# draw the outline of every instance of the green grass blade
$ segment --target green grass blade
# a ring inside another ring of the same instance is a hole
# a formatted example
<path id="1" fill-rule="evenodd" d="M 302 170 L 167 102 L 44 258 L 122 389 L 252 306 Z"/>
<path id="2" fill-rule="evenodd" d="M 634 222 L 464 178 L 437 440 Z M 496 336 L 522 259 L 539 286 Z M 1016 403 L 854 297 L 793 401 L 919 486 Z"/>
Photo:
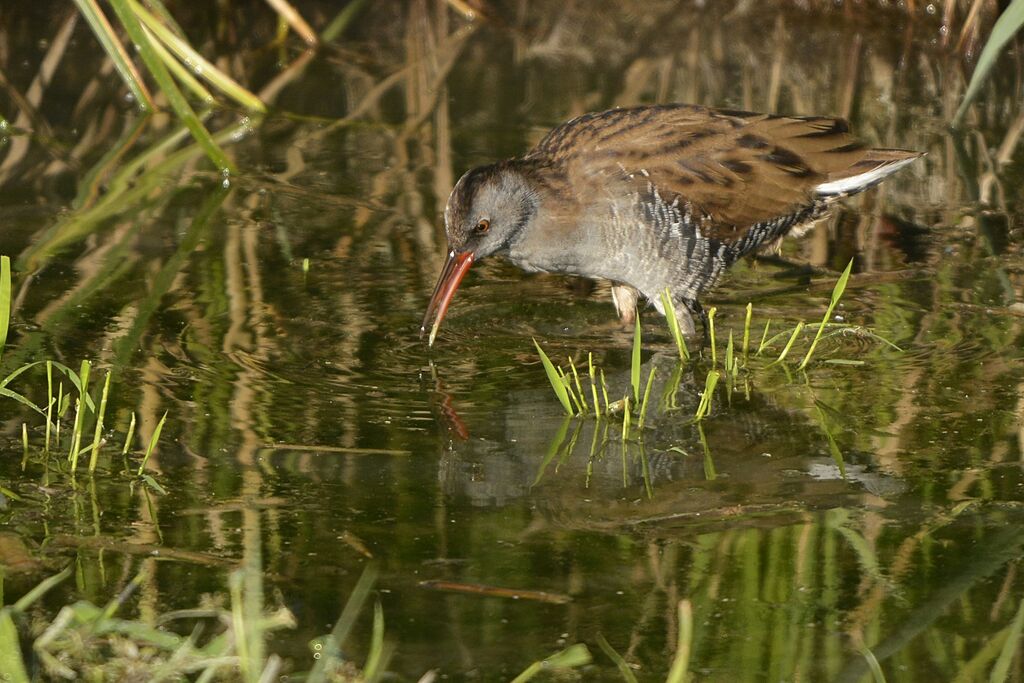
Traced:
<path id="1" fill-rule="evenodd" d="M 640 407 L 638 425 L 638 429 L 643 429 L 647 412 L 651 392 L 655 375 L 655 368 L 651 367 Z"/>
<path id="2" fill-rule="evenodd" d="M 168 413 L 165 411 L 157 425 L 148 444 L 142 461 L 138 470 L 138 475 L 141 476 L 144 472 L 146 466 L 153 450 L 158 441 Z"/>
<path id="3" fill-rule="evenodd" d="M 548 447 L 547 453 L 539 465 L 537 474 L 531 486 L 537 486 L 542 480 L 548 466 L 555 458 L 561 450 L 562 446 L 568 435 L 568 429 L 571 421 L 570 416 L 564 416 L 561 424 L 554 437 Z"/>
<path id="4" fill-rule="evenodd" d="M 136 425 L 136 415 L 134 410 L 131 415 L 130 425 L 129 426 L 122 451 L 122 456 L 127 455 L 131 445 Z"/>
<path id="5" fill-rule="evenodd" d="M 709 332 L 712 357 L 712 368 L 717 367 L 717 347 L 714 321 L 715 315 L 717 311 L 716 307 L 712 307 L 707 314 L 707 323 Z"/>
<path id="6" fill-rule="evenodd" d="M 771 322 L 771 319 L 768 319 L 765 324 L 762 336 L 757 350 L 755 354 L 759 356 L 762 353 L 766 346 Z"/>
<path id="7" fill-rule="evenodd" d="M 571 381 L 563 369 L 559 366 L 557 366 L 556 371 L 563 385 L 566 389 L 567 394 L 571 400 L 575 408 L 577 414 L 582 414 L 585 412 L 580 401 L 572 387 Z"/>
<path id="8" fill-rule="evenodd" d="M 0 386 L 0 397 L 6 397 L 14 400 L 32 409 L 41 414 L 45 414 L 39 406 L 26 397 L 12 390 Z"/>
<path id="9" fill-rule="evenodd" d="M 355 623 L 364 603 L 369 597 L 377 576 L 377 568 L 373 565 L 368 565 L 365 569 L 351 592 L 341 613 L 331 633 L 323 639 L 322 657 L 317 661 L 306 680 L 311 681 L 327 681 L 327 671 L 331 671 L 342 656 L 342 649 Z"/>
<path id="10" fill-rule="evenodd" d="M 3 680 L 13 683 L 29 683 L 30 679 L 27 672 L 21 651 L 19 635 L 10 611 L 3 608 L 0 612 L 0 671 L 3 671 Z"/>
<path id="11" fill-rule="evenodd" d="M 725 362 L 725 366 L 726 374 L 729 375 L 735 376 L 736 372 L 736 364 L 734 354 L 734 339 L 732 330 L 730 330 L 727 344 Z"/>
<path id="12" fill-rule="evenodd" d="M 634 339 L 633 342 L 631 364 L 631 385 L 633 392 L 634 405 L 639 403 L 640 395 L 640 376 L 641 354 L 641 335 L 640 316 L 636 314 L 635 319 Z"/>
<path id="13" fill-rule="evenodd" d="M 1003 48 L 1024 25 L 1024 0 L 1012 0 L 993 26 L 991 33 L 981 53 L 961 104 L 955 114 L 952 122 L 954 126 L 959 126 L 967 109 L 979 93 L 981 87 L 997 60 Z"/>
<path id="14" fill-rule="evenodd" d="M 744 366 L 748 360 L 749 338 L 752 315 L 752 303 L 748 303 L 746 307 L 745 315 L 744 330 L 742 346 L 742 357 Z"/>
<path id="15" fill-rule="evenodd" d="M 540 346 L 536 339 L 532 339 L 539 354 L 543 367 L 555 394 L 567 414 L 571 415 L 575 414 L 568 395 L 568 391 L 550 359 Z"/>
<path id="16" fill-rule="evenodd" d="M 693 632 L 693 623 L 692 606 L 689 600 L 680 600 L 678 607 L 678 618 L 679 622 L 676 652 L 670 670 L 666 679 L 666 683 L 684 683 L 687 679 Z"/>
<path id="17" fill-rule="evenodd" d="M 575 644 L 541 661 L 535 661 L 520 674 L 513 679 L 511 683 L 524 683 L 532 679 L 540 673 L 554 669 L 564 669 L 581 667 L 588 664 L 593 660 L 589 651 L 584 644 Z"/>
<path id="18" fill-rule="evenodd" d="M 381 673 L 381 667 L 384 651 L 384 617 L 382 607 L 378 599 L 374 606 L 374 613 L 370 645 L 367 656 L 366 662 L 363 668 L 363 676 L 366 681 L 375 681 Z"/>
<path id="19" fill-rule="evenodd" d="M 586 395 L 582 387 L 577 369 L 571 355 L 568 359 L 572 373 L 576 390 L 575 396 L 578 396 L 578 405 L 581 409 L 581 414 L 588 412 L 588 407 Z"/>
<path id="20" fill-rule="evenodd" d="M 73 573 L 73 568 L 69 566 L 57 574 L 43 580 L 16 602 L 11 608 L 15 613 L 20 613 L 26 610 L 54 587 L 69 577 Z"/>
<path id="21" fill-rule="evenodd" d="M 189 130 L 195 140 L 218 169 L 223 170 L 234 171 L 234 167 L 222 150 L 213 139 L 178 88 L 163 62 L 157 54 L 136 15 L 129 6 L 129 0 L 110 0 L 111 5 L 125 28 L 131 41 L 137 45 L 141 57 L 178 117 Z"/>
<path id="22" fill-rule="evenodd" d="M 102 434 L 110 384 L 111 372 L 108 371 L 105 380 L 101 396 L 100 405 L 98 411 L 92 446 L 92 450 L 90 454 L 89 473 L 95 472 Z"/>
<path id="23" fill-rule="evenodd" d="M 109 57 L 122 79 L 131 91 L 140 109 L 145 112 L 153 111 L 155 107 L 151 95 L 140 74 L 131 60 L 113 28 L 103 13 L 96 0 L 75 0 L 76 5 L 89 24 L 94 34 Z"/>
<path id="24" fill-rule="evenodd" d="M 79 398 L 76 402 L 76 414 L 71 437 L 71 450 L 69 454 L 72 473 L 76 472 L 84 422 L 84 415 L 88 408 L 88 389 L 91 364 L 88 360 L 82 360 L 79 376 L 80 381 L 79 390 Z"/>
<path id="25" fill-rule="evenodd" d="M 884 673 L 878 660 L 872 651 L 866 647 L 862 647 L 857 650 L 866 661 L 872 676 L 873 683 L 886 683 L 886 679 Z"/>
<path id="26" fill-rule="evenodd" d="M 623 422 L 621 436 L 623 442 L 628 441 L 631 424 L 631 409 L 629 396 L 627 395 L 623 400 Z M 624 469 L 624 480 L 626 473 Z"/>
<path id="27" fill-rule="evenodd" d="M 600 374 L 602 393 L 605 405 L 604 412 L 609 415 L 611 411 L 611 407 L 608 395 L 606 382 L 603 367 L 600 371 Z"/>
<path id="28" fill-rule="evenodd" d="M 264 114 L 267 110 L 266 105 L 254 94 L 239 84 L 195 51 L 189 43 L 176 34 L 134 0 L 127 0 L 128 6 L 156 38 L 196 73 L 216 88 L 248 110 Z"/>
<path id="29" fill-rule="evenodd" d="M 1001 683 L 1007 680 L 1009 671 L 1014 659 L 1019 651 L 1019 646 L 1021 634 L 1024 627 L 1024 601 L 1022 601 L 1011 625 L 1009 631 L 998 658 L 993 668 L 989 679 L 990 683 Z"/>
<path id="30" fill-rule="evenodd" d="M 2 359 L 5 346 L 8 334 L 12 300 L 12 293 L 10 257 L 5 255 L 0 257 L 0 359 Z"/>
<path id="31" fill-rule="evenodd" d="M 368 0 L 353 0 L 345 6 L 327 26 L 321 34 L 321 41 L 324 43 L 330 43 L 337 39 L 341 35 L 362 9 L 367 4 Z"/>
<path id="32" fill-rule="evenodd" d="M 711 405 L 715 389 L 717 385 L 720 375 L 717 371 L 712 370 L 707 373 L 706 379 L 705 388 L 695 413 L 695 421 L 699 422 L 705 418 L 710 412 Z"/>
<path id="33" fill-rule="evenodd" d="M 830 301 L 821 323 L 818 327 L 814 338 L 804 358 L 797 368 L 800 370 L 805 369 L 811 358 L 826 326 L 831 317 L 836 305 L 844 293 L 853 265 L 853 259 L 851 259 L 842 273 L 833 289 Z"/>
<path id="34" fill-rule="evenodd" d="M 596 385 L 596 378 L 593 364 L 592 353 L 588 351 L 588 370 L 593 404 L 596 417 L 600 418 L 602 414 L 601 406 L 599 402 Z"/>
<path id="35" fill-rule="evenodd" d="M 608 642 L 603 635 L 598 634 L 597 638 L 599 646 L 602 650 L 615 664 L 624 680 L 628 683 L 637 683 L 636 677 L 625 660 Z"/>
<path id="36" fill-rule="evenodd" d="M 778 357 L 772 364 L 781 363 L 786 358 L 792 347 L 797 337 L 804 327 L 804 323 L 801 321 L 795 327 L 786 345 Z"/>
<path id="37" fill-rule="evenodd" d="M 188 90 L 206 107 L 215 105 L 216 101 L 212 94 L 178 61 L 173 57 L 159 40 L 155 39 L 150 29 L 145 29 L 150 37 L 152 46 L 160 58 L 168 68 L 174 77 Z"/>
<path id="38" fill-rule="evenodd" d="M 690 354 L 684 338 L 681 332 L 676 314 L 675 308 L 668 289 L 665 289 L 660 296 L 670 331 L 682 361 L 689 360 Z"/>
<path id="39" fill-rule="evenodd" d="M 52 425 L 52 414 L 54 405 L 53 384 L 53 368 L 52 361 L 46 361 L 47 379 L 47 397 L 48 399 L 46 411 L 46 421 L 44 450 L 48 453 L 50 449 Z"/>

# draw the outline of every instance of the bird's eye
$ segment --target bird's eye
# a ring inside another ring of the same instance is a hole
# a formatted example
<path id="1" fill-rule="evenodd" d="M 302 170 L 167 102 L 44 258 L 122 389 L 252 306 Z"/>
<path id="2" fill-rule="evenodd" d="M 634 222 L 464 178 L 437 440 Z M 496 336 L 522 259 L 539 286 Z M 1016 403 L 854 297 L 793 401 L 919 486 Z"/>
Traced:
<path id="1" fill-rule="evenodd" d="M 480 235 L 484 234 L 488 232 L 490 228 L 490 221 L 486 219 L 481 219 L 474 228 L 474 233 Z"/>

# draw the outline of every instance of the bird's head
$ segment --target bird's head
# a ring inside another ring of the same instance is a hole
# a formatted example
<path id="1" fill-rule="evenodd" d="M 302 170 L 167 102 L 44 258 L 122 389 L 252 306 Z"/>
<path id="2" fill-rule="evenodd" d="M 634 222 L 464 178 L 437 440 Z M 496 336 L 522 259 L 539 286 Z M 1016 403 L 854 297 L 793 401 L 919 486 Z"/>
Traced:
<path id="1" fill-rule="evenodd" d="M 537 213 L 539 200 L 536 184 L 523 169 L 511 162 L 501 162 L 496 164 L 475 168 L 463 175 L 452 191 L 445 210 L 445 226 L 448 243 L 447 259 L 437 282 L 421 327 L 421 333 L 425 332 L 430 321 L 434 319 L 428 343 L 432 345 L 450 302 L 461 281 L 473 262 L 492 254 L 506 251 L 527 228 Z"/>

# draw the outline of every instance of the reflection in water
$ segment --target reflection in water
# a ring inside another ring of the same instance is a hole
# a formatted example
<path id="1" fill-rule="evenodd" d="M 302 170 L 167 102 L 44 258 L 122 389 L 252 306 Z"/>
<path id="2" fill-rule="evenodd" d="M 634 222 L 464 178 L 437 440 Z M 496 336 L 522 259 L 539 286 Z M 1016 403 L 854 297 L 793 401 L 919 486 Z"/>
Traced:
<path id="1" fill-rule="evenodd" d="M 677 638 L 676 604 L 687 597 L 695 608 L 692 671 L 709 680 L 859 680 L 868 648 L 890 678 L 945 680 L 986 677 L 1005 650 L 1024 591 L 1019 573 L 1023 393 L 1021 300 L 1020 64 L 1003 60 L 959 138 L 944 128 L 963 91 L 963 68 L 939 28 L 957 42 L 966 4 L 949 2 L 950 18 L 893 6 L 861 12 L 856 3 L 644 3 L 488 3 L 496 18 L 471 23 L 440 2 L 367 3 L 342 38 L 314 55 L 289 43 L 273 47 L 274 14 L 247 11 L 248 31 L 220 33 L 235 3 L 172 8 L 191 40 L 275 107 L 261 122 L 218 109 L 207 121 L 241 171 L 225 185 L 171 118 L 136 118 L 83 26 L 20 2 L 0 16 L 0 109 L 18 122 L 0 151 L 1 251 L 16 257 L 14 319 L 1 370 L 42 358 L 89 359 L 114 374 L 109 429 L 124 435 L 132 412 L 140 415 L 137 444 L 146 445 L 164 411 L 170 415 L 151 465 L 168 495 L 128 485 L 111 450 L 98 478 L 70 483 L 60 468 L 34 458 L 21 470 L 21 423 L 36 450 L 43 438 L 36 415 L 9 401 L 1 404 L 0 513 L 4 594 L 14 599 L 73 560 L 77 573 L 39 612 L 82 598 L 104 605 L 142 571 L 148 576 L 125 611 L 145 615 L 197 604 L 199 594 L 226 592 L 230 565 L 261 569 L 266 604 L 291 608 L 299 625 L 269 645 L 299 669 L 308 668 L 309 640 L 330 631 L 370 556 L 380 563 L 379 598 L 398 653 L 391 668 L 412 681 L 435 666 L 455 680 L 510 679 L 531 661 L 572 643 L 607 639 L 644 679 L 662 680 Z M 891 338 L 904 352 L 856 338 L 831 338 L 820 357 L 862 361 L 862 366 L 817 363 L 804 375 L 775 368 L 718 393 L 709 418 L 691 422 L 705 375 L 657 353 L 670 343 L 660 324 L 648 322 L 647 367 L 658 367 L 651 422 L 624 443 L 617 421 L 564 420 L 546 385 L 530 337 L 566 355 L 591 349 L 620 396 L 628 382 L 630 333 L 610 324 L 605 284 L 588 294 L 555 277 L 526 277 L 502 264 L 485 264 L 466 280 L 439 347 L 430 356 L 415 335 L 443 250 L 439 211 L 458 172 L 484 161 L 521 154 L 549 127 L 582 111 L 669 100 L 759 110 L 844 115 L 873 143 L 928 150 L 923 164 L 842 208 L 825 226 L 783 247 L 786 260 L 812 268 L 740 263 L 713 296 L 722 329 L 739 329 L 747 301 L 778 331 L 820 316 L 837 272 L 853 257 L 856 268 L 837 316 Z M 421 581 L 568 596 L 568 603 L 428 590 Z M 28 372 L 15 387 L 45 401 L 45 377 Z M 585 678 L 618 680 L 614 664 L 599 657 Z M 312 2 L 306 18 L 319 29 L 336 8 Z M 357 623 L 350 651 L 367 652 L 370 621 Z M 963 44 L 992 21 L 986 2 Z"/>

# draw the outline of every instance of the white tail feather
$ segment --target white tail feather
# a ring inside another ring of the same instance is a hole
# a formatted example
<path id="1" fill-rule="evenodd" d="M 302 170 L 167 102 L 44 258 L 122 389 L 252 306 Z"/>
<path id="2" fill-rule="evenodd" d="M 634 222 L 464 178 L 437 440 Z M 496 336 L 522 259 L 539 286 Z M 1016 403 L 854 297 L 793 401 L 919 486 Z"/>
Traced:
<path id="1" fill-rule="evenodd" d="M 834 196 L 845 195 L 859 192 L 879 182 L 884 178 L 916 160 L 917 156 L 885 163 L 866 172 L 817 185 L 814 189 L 816 195 L 823 198 Z"/>

